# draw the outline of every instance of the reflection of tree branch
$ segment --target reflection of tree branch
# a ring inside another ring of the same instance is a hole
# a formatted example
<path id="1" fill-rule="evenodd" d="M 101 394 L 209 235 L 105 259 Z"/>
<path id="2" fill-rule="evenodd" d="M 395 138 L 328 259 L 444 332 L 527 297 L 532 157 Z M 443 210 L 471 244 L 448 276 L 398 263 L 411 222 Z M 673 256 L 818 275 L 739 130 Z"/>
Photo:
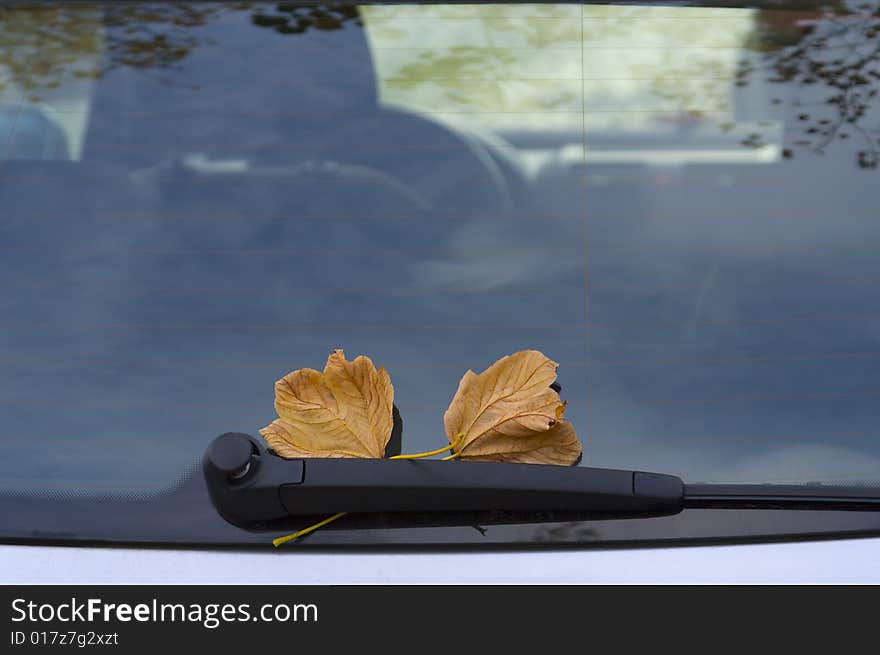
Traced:
<path id="1" fill-rule="evenodd" d="M 844 121 L 844 117 L 840 116 L 836 122 L 831 125 L 831 127 L 826 129 L 825 138 L 820 142 L 812 147 L 813 152 L 817 154 L 824 154 L 826 148 L 838 135 L 840 129 L 843 125 Z"/>
<path id="2" fill-rule="evenodd" d="M 859 161 L 859 165 L 864 168 L 877 168 L 880 163 L 880 143 L 875 139 L 861 126 L 857 124 L 853 124 L 853 128 L 857 130 L 863 136 L 865 140 L 870 146 L 870 150 L 866 151 L 861 151 L 858 153 Z"/>
<path id="3" fill-rule="evenodd" d="M 271 28 L 282 34 L 298 34 L 306 32 L 310 28 L 327 31 L 341 29 L 347 21 L 359 26 L 361 22 L 357 6 L 353 4 L 332 4 L 305 6 L 289 2 L 282 2 L 276 4 L 273 10 L 261 9 L 254 11 L 251 19 L 254 25 Z"/>
<path id="4" fill-rule="evenodd" d="M 302 34 L 310 29 L 325 30 L 341 29 L 347 22 L 361 26 L 357 5 L 351 4 L 302 5 L 282 2 L 266 7 L 247 2 L 217 4 L 168 2 L 151 4 L 129 3 L 110 3 L 94 6 L 62 5 L 0 6 L 0 70 L 5 70 L 11 82 L 27 92 L 31 101 L 40 101 L 40 92 L 60 86 L 70 77 L 99 77 L 118 67 L 164 70 L 173 68 L 186 59 L 195 49 L 208 43 L 196 29 L 229 12 L 252 11 L 251 22 L 255 27 L 268 27 L 280 34 Z"/>
<path id="5" fill-rule="evenodd" d="M 762 54 L 764 61 L 762 66 L 757 67 L 748 62 L 742 64 L 737 74 L 737 85 L 742 86 L 748 85 L 748 77 L 759 70 L 765 73 L 770 84 L 795 83 L 802 87 L 823 84 L 834 92 L 821 105 L 834 107 L 835 119 L 814 119 L 807 113 L 801 113 L 797 120 L 809 123 L 803 130 L 806 138 L 796 141 L 795 145 L 802 146 L 817 154 L 824 154 L 834 141 L 850 138 L 850 128 L 861 137 L 866 147 L 857 153 L 857 164 L 863 168 L 877 168 L 880 161 L 880 144 L 860 123 L 871 108 L 872 99 L 877 95 L 876 83 L 880 80 L 880 72 L 874 68 L 880 59 L 880 39 L 875 40 L 880 34 L 880 11 L 875 7 L 853 12 L 841 9 L 841 16 L 823 16 L 801 30 L 800 39 L 793 45 L 784 45 L 781 50 Z M 793 157 L 793 151 L 787 147 L 783 153 L 786 158 Z M 837 50 L 845 51 L 838 55 Z"/>

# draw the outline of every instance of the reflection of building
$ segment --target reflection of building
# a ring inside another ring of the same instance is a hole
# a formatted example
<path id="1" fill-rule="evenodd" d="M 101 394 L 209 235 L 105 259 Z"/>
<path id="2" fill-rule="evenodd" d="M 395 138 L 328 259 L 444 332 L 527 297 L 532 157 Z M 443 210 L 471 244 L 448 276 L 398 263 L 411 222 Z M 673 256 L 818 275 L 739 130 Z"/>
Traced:
<path id="1" fill-rule="evenodd" d="M 399 9 L 395 7 L 369 8 L 364 19 L 380 78 L 380 93 L 385 103 L 402 105 L 455 124 L 496 132 L 516 144 L 579 148 L 585 131 L 588 156 L 592 161 L 670 164 L 693 162 L 771 162 L 780 159 L 781 126 L 769 112 L 763 85 L 754 84 L 746 92 L 735 87 L 736 68 L 755 37 L 757 12 L 749 9 L 709 9 L 689 7 L 589 6 L 582 16 L 580 7 L 525 5 L 511 11 L 488 13 L 481 7 Z M 433 28 L 427 37 L 421 28 L 429 18 Z"/>

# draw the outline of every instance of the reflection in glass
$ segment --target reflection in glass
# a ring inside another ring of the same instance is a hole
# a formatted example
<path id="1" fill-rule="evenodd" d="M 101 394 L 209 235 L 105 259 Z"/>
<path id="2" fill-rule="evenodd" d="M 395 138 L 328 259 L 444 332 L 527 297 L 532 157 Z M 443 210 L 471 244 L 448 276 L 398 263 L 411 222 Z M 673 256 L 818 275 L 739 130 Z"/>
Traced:
<path id="1" fill-rule="evenodd" d="M 671 472 L 693 481 L 875 480 L 880 469 L 877 431 L 880 360 L 876 199 L 878 11 L 837 3 L 824 14 L 810 2 L 786 2 L 771 9 L 600 5 L 292 5 L 283 3 L 39 5 L 0 8 L 0 368 L 0 486 L 93 490 L 167 485 L 221 431 L 254 432 L 274 416 L 272 384 L 292 368 L 320 366 L 332 348 L 367 354 L 390 370 L 404 421 L 404 449 L 424 451 L 443 439 L 442 415 L 461 375 L 520 348 L 538 348 L 557 361 L 568 415 L 586 444 L 584 464 Z"/>

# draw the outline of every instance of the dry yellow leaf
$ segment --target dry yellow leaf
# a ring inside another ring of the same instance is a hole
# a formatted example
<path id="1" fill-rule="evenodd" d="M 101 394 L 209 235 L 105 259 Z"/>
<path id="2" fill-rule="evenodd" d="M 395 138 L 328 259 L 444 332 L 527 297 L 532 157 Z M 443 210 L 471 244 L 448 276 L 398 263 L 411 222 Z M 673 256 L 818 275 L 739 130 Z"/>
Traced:
<path id="1" fill-rule="evenodd" d="M 502 358 L 478 375 L 469 370 L 464 375 L 444 417 L 445 432 L 451 444 L 460 433 L 465 436 L 455 450 L 461 459 L 565 465 L 571 465 L 580 458 L 582 447 L 571 424 L 564 420 L 565 404 L 550 386 L 555 380 L 558 364 L 538 351 L 527 349 Z"/>
<path id="2" fill-rule="evenodd" d="M 299 369 L 286 375 L 275 383 L 275 408 L 279 418 L 259 431 L 270 447 L 281 457 L 370 458 L 383 458 L 393 427 L 393 403 L 394 391 L 388 374 L 384 367 L 377 370 L 369 357 L 361 356 L 347 362 L 343 350 L 335 350 L 328 358 L 323 373 L 312 369 Z"/>

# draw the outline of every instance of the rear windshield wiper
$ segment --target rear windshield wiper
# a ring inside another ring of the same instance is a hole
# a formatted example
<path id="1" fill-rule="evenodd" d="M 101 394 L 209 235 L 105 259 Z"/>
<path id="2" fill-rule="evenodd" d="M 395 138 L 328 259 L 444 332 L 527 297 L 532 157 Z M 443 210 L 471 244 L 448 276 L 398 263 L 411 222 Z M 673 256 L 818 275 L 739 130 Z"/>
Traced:
<path id="1" fill-rule="evenodd" d="M 790 485 L 740 485 L 686 484 L 676 476 L 657 473 L 596 468 L 485 462 L 447 462 L 435 460 L 342 459 L 284 459 L 268 451 L 259 441 L 246 434 L 228 433 L 214 439 L 203 456 L 203 469 L 211 499 L 221 515 L 233 524 L 245 526 L 290 518 L 338 512 L 357 513 L 415 512 L 578 512 L 629 518 L 675 514 L 689 507 L 880 510 L 880 495 L 873 489 Z"/>

